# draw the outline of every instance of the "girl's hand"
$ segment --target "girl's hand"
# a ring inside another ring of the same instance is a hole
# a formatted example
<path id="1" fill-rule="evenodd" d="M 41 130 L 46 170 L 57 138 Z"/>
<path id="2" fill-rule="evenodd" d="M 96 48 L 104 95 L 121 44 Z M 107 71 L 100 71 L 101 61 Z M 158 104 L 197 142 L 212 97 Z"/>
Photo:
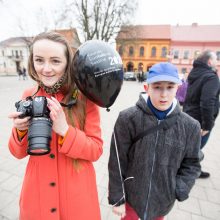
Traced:
<path id="1" fill-rule="evenodd" d="M 125 204 L 123 204 L 119 206 L 114 206 L 112 210 L 114 214 L 115 214 L 121 217 L 122 218 L 124 218 L 126 214 L 125 209 Z"/>
<path id="2" fill-rule="evenodd" d="M 62 107 L 58 101 L 58 100 L 53 97 L 50 98 L 52 99 L 47 98 L 48 103 L 48 107 L 50 111 L 50 117 L 53 122 L 53 130 L 58 134 L 64 137 L 69 127 L 67 122 L 65 114 L 62 108 Z"/>
<path id="3" fill-rule="evenodd" d="M 13 120 L 13 123 L 14 127 L 21 131 L 27 130 L 29 126 L 29 121 L 31 117 L 19 118 L 18 116 L 22 114 L 22 112 L 14 112 L 10 114 L 9 115 L 8 117 Z"/>

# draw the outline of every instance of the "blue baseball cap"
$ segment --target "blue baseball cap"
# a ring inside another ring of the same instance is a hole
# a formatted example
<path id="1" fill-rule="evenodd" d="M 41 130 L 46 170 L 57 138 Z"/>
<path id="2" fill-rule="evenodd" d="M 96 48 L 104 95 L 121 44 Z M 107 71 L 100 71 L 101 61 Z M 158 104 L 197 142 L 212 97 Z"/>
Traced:
<path id="1" fill-rule="evenodd" d="M 172 82 L 178 84 L 182 84 L 182 82 L 180 78 L 179 77 L 177 68 L 172 64 L 168 62 L 162 62 L 154 65 L 150 68 L 148 73 L 146 82 L 149 84 L 161 81 L 165 81 Z"/>

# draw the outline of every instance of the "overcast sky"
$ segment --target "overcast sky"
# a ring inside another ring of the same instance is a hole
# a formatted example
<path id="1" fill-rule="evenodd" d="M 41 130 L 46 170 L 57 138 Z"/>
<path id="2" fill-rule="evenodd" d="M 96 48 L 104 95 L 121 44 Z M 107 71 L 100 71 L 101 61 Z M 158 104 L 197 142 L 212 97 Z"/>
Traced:
<path id="1" fill-rule="evenodd" d="M 190 25 L 195 22 L 201 25 L 214 24 L 220 24 L 220 0 L 210 0 L 206 1 L 198 0 L 139 0 L 139 7 L 137 11 L 136 15 L 133 21 L 135 25 L 136 24 L 153 24 Z M 14 36 L 21 36 L 21 32 L 19 32 L 19 28 L 17 26 L 18 22 L 15 21 L 19 20 L 23 23 L 27 24 L 28 28 L 34 32 L 35 26 L 34 20 L 31 19 L 35 13 L 32 12 L 42 7 L 44 9 L 54 8 L 59 6 L 64 0 L 36 0 L 32 1 L 28 0 L 3 0 L 3 5 L 0 1 L 0 41 Z"/>

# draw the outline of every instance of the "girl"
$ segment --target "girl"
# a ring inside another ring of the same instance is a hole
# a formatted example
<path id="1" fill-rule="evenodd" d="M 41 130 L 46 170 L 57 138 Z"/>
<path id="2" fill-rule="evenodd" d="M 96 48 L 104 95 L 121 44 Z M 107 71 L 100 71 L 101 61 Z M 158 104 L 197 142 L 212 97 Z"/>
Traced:
<path id="1" fill-rule="evenodd" d="M 30 51 L 28 72 L 33 80 L 37 82 L 36 87 L 25 90 L 22 99 L 24 99 L 28 96 L 43 96 L 47 97 L 48 107 L 50 111 L 50 118 L 53 123 L 52 130 L 51 153 L 41 156 L 30 156 L 27 166 L 22 188 L 20 199 L 20 220 L 70 220 L 74 219 L 81 220 L 100 220 L 100 214 L 95 175 L 94 169 L 92 162 L 98 160 L 102 153 L 102 145 L 99 110 L 97 106 L 86 98 L 80 93 L 76 96 L 78 90 L 74 82 L 74 74 L 71 70 L 72 56 L 72 50 L 63 36 L 54 32 L 49 32 L 40 34 L 34 38 Z M 9 142 L 9 147 L 10 151 L 16 158 L 21 159 L 27 156 L 28 138 L 27 132 L 29 128 L 30 117 L 19 118 L 20 112 L 13 112 L 9 116 L 13 121 L 13 127 L 11 136 Z M 63 108 L 60 103 L 62 102 L 69 108 Z"/>

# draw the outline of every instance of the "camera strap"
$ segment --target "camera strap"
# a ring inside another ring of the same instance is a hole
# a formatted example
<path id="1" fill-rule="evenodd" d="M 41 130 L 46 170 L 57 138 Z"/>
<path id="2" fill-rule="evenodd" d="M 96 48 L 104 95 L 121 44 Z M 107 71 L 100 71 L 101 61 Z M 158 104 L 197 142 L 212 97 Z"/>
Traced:
<path id="1" fill-rule="evenodd" d="M 61 104 L 60 102 L 61 106 L 65 107 L 70 108 L 74 105 L 76 104 L 78 95 L 78 89 L 75 89 L 73 92 L 71 99 L 67 104 L 61 102 Z"/>
<path id="2" fill-rule="evenodd" d="M 65 107 L 70 108 L 74 105 L 76 104 L 78 95 L 78 89 L 75 89 L 73 92 L 71 99 L 67 104 L 60 102 L 61 106 Z M 38 88 L 36 92 L 32 95 L 27 97 L 26 100 L 31 100 L 29 99 L 33 100 L 32 99 L 37 93 L 40 89 L 42 87 L 38 86 Z"/>

